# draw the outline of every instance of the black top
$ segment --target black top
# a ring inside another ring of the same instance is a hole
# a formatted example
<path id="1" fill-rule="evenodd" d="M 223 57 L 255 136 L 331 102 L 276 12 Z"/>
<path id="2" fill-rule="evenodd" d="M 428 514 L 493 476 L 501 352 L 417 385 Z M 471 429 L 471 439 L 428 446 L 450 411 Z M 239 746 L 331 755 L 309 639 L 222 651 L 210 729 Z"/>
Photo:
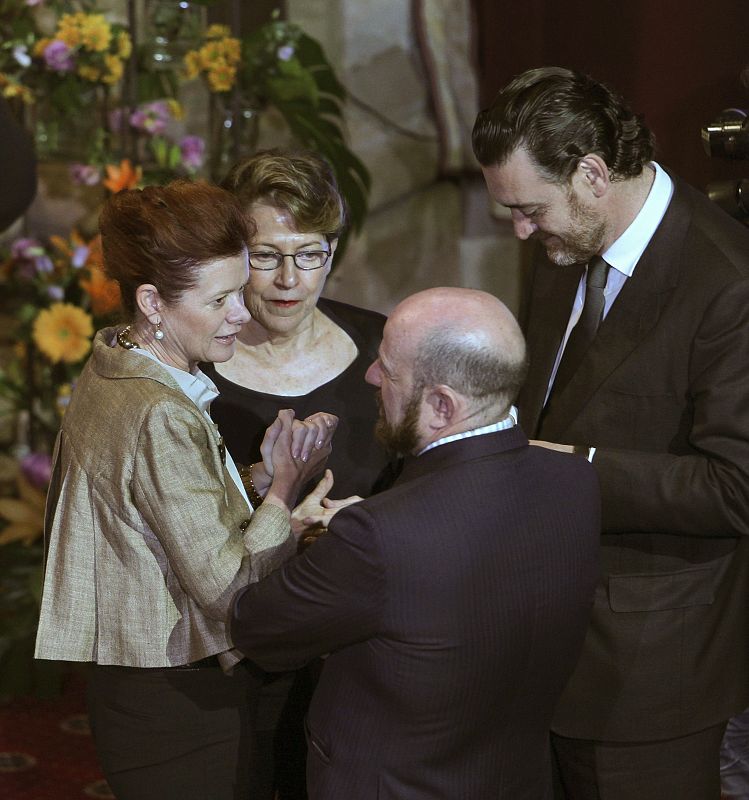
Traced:
<path id="1" fill-rule="evenodd" d="M 13 116 L 6 100 L 0 95 L 0 175 L 2 175 L 2 190 L 0 194 L 0 231 L 4 230 L 23 214 L 34 198 L 37 184 L 36 163 L 33 144 L 30 138 Z"/>
<path id="2" fill-rule="evenodd" d="M 229 450 L 237 463 L 248 464 L 259 460 L 260 445 L 266 429 L 274 421 L 280 409 L 291 408 L 300 420 L 320 410 L 338 415 L 340 421 L 333 440 L 333 450 L 326 465 L 333 471 L 335 482 L 331 495 L 337 499 L 356 494 L 366 497 L 373 493 L 376 479 L 389 462 L 387 456 L 375 439 L 373 431 L 378 414 L 375 388 L 365 382 L 364 377 L 368 367 L 377 356 L 385 319 L 382 314 L 322 298 L 318 302 L 319 310 L 346 332 L 354 342 L 358 351 L 357 357 L 342 373 L 305 395 L 297 396 L 279 396 L 248 389 L 230 381 L 218 374 L 212 364 L 200 366 L 215 383 L 221 395 L 211 405 L 211 416 L 217 424 Z"/>

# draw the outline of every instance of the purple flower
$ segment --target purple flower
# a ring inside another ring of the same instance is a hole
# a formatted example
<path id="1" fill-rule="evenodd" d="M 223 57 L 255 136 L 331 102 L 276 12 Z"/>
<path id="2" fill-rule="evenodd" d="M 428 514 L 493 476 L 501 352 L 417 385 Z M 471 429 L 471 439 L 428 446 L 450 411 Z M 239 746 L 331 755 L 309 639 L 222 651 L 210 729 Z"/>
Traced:
<path id="1" fill-rule="evenodd" d="M 291 45 L 285 45 L 278 48 L 277 52 L 277 56 L 280 60 L 285 61 L 289 61 L 293 57 L 295 52 L 295 48 Z"/>
<path id="2" fill-rule="evenodd" d="M 36 239 L 30 238 L 21 238 L 14 241 L 11 246 L 11 255 L 13 259 L 26 260 L 30 260 L 37 256 L 44 254 L 44 250 L 42 246 Z"/>
<path id="3" fill-rule="evenodd" d="M 162 101 L 157 101 L 140 105 L 131 115 L 129 120 L 131 125 L 138 130 L 154 135 L 158 135 L 164 133 L 168 124 L 172 117 L 166 102 Z"/>
<path id="4" fill-rule="evenodd" d="M 90 248 L 84 244 L 79 246 L 75 247 L 71 260 L 71 264 L 74 268 L 79 269 L 84 266 L 88 257 L 90 252 Z"/>
<path id="5" fill-rule="evenodd" d="M 34 7 L 40 5 L 45 1 L 43 0 L 25 0 L 25 4 L 30 7 Z"/>
<path id="6" fill-rule="evenodd" d="M 33 452 L 21 458 L 20 465 L 21 471 L 25 478 L 36 488 L 41 490 L 46 489 L 51 476 L 52 460 L 49 454 L 41 452 Z"/>
<path id="7" fill-rule="evenodd" d="M 101 179 L 101 171 L 95 166 L 79 163 L 72 163 L 69 168 L 71 180 L 78 185 L 93 186 L 98 184 Z"/>
<path id="8" fill-rule="evenodd" d="M 129 112 L 129 109 L 125 108 L 113 108 L 108 115 L 108 124 L 111 131 L 115 133 L 122 133 L 124 126 L 125 114 Z"/>
<path id="9" fill-rule="evenodd" d="M 45 48 L 43 53 L 44 59 L 48 67 L 53 70 L 59 72 L 70 72 L 74 70 L 75 64 L 71 49 L 63 41 L 55 39 Z"/>
<path id="10" fill-rule="evenodd" d="M 54 267 L 52 262 L 39 242 L 32 238 L 22 238 L 15 241 L 11 247 L 11 256 L 16 263 L 16 271 L 19 276 L 27 280 L 32 280 L 40 274 L 53 272 Z"/>
<path id="11" fill-rule="evenodd" d="M 182 138 L 179 144 L 183 167 L 191 171 L 197 170 L 203 165 L 205 152 L 205 142 L 200 136 L 189 135 Z"/>
<path id="12" fill-rule="evenodd" d="M 47 287 L 47 294 L 50 299 L 54 301 L 64 301 L 64 292 L 63 288 L 57 285 L 51 285 Z"/>

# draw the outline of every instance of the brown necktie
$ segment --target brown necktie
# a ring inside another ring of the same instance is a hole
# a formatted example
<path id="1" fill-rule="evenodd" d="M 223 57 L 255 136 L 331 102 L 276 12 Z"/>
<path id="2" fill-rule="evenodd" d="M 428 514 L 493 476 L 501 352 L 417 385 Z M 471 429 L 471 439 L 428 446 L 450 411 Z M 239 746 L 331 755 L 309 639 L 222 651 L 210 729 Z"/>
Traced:
<path id="1" fill-rule="evenodd" d="M 603 316 L 604 306 L 604 291 L 610 265 L 597 255 L 588 263 L 584 303 L 580 318 L 572 330 L 565 347 L 556 375 L 551 393 L 558 393 L 567 384 L 578 368 L 595 336 Z"/>

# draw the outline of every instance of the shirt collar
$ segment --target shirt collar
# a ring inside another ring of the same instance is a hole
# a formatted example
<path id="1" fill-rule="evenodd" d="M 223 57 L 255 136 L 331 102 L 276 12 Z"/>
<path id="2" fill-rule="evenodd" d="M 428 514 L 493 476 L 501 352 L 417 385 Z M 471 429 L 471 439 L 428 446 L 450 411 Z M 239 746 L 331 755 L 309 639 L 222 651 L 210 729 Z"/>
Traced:
<path id="1" fill-rule="evenodd" d="M 630 225 L 624 232 L 603 254 L 603 259 L 619 272 L 631 277 L 636 265 L 659 225 L 667 209 L 673 194 L 673 181 L 661 166 L 655 162 L 650 162 L 655 171 L 655 179 L 643 207 Z"/>
<path id="2" fill-rule="evenodd" d="M 447 436 L 429 444 L 417 454 L 419 456 L 432 449 L 444 444 L 462 439 L 496 432 L 514 427 L 517 423 L 517 408 L 513 405 L 509 411 L 507 416 L 499 421 L 488 425 Z"/>
<path id="3" fill-rule="evenodd" d="M 194 374 L 166 364 L 158 359 L 155 355 L 137 346 L 133 351 L 149 358 L 156 362 L 172 376 L 182 390 L 195 404 L 201 412 L 207 413 L 211 403 L 219 394 L 215 385 L 197 366 Z"/>

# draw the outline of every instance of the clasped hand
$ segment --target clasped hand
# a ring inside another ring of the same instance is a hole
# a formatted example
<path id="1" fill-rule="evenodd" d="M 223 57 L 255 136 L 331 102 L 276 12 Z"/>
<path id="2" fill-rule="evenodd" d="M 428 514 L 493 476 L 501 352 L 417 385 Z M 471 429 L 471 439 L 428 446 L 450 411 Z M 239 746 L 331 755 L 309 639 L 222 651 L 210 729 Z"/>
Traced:
<path id="1" fill-rule="evenodd" d="M 263 470 L 272 481 L 270 490 L 291 509 L 302 486 L 321 471 L 332 449 L 332 439 L 339 421 L 335 415 L 320 411 L 302 420 L 295 419 L 293 411 L 287 409 L 279 412 L 278 417 L 267 429 L 260 448 L 262 458 Z"/>

